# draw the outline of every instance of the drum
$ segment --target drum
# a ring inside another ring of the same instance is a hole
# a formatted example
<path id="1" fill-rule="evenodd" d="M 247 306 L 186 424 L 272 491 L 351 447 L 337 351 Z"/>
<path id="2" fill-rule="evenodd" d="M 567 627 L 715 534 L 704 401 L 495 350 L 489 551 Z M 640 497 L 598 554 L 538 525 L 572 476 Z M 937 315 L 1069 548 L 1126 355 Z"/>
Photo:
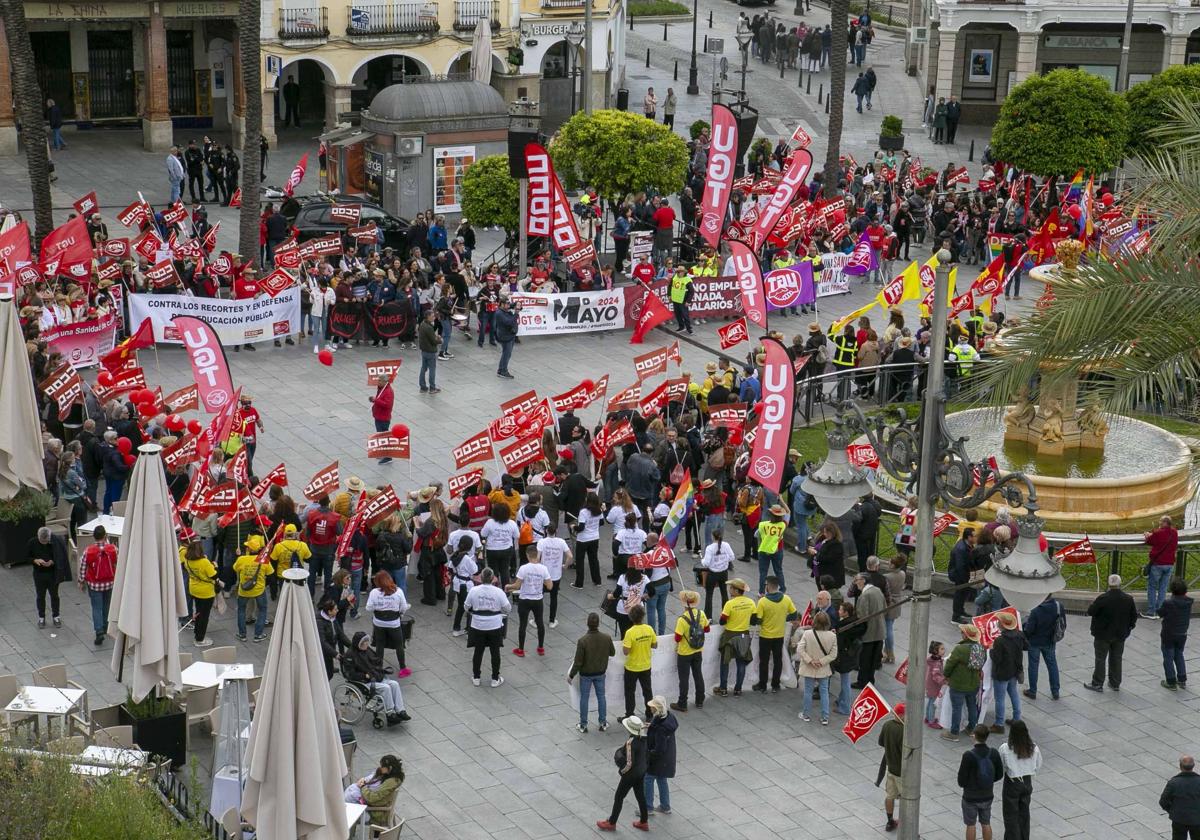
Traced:
<path id="1" fill-rule="evenodd" d="M 468 320 L 468 315 L 464 313 L 455 312 L 450 315 L 453 322 L 459 323 L 464 322 Z"/>

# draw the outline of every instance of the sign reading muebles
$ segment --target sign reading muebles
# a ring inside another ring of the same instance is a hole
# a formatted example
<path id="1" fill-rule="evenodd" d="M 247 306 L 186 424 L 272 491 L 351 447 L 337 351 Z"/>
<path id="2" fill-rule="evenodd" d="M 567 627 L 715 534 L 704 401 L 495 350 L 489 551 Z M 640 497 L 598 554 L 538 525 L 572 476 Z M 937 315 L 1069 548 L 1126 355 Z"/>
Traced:
<path id="1" fill-rule="evenodd" d="M 298 332 L 300 316 L 299 288 L 293 287 L 272 298 L 262 297 L 244 300 L 230 300 L 179 295 L 131 294 L 129 298 L 131 316 L 136 324 L 148 317 L 151 321 L 156 342 L 182 344 L 182 336 L 172 321 L 176 316 L 193 316 L 203 319 L 214 329 L 222 345 L 237 345 L 281 338 Z"/>

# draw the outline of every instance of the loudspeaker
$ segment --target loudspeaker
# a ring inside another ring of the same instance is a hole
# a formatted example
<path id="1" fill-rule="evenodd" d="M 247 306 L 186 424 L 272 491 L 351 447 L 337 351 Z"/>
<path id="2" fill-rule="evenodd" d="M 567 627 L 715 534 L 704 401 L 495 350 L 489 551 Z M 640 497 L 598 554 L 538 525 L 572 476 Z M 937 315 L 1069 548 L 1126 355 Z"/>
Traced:
<path id="1" fill-rule="evenodd" d="M 738 111 L 734 111 L 738 126 L 738 147 L 735 165 L 735 178 L 743 177 L 745 170 L 745 158 L 753 142 L 758 120 L 758 111 L 748 107 Z"/>
<path id="2" fill-rule="evenodd" d="M 508 133 L 508 155 L 510 175 L 518 180 L 527 177 L 527 173 L 525 161 L 525 148 L 527 144 L 539 142 L 540 135 L 537 130 L 527 129 L 510 129 Z"/>

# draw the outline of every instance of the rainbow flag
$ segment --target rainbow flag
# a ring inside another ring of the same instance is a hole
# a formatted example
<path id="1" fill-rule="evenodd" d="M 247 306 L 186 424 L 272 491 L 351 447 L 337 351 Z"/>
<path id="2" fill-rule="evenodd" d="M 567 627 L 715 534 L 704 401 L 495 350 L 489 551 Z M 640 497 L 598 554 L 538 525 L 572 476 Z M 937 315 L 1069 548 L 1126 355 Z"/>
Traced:
<path id="1" fill-rule="evenodd" d="M 1083 171 L 1081 168 L 1073 177 L 1069 184 L 1063 199 L 1063 204 L 1069 203 L 1073 200 L 1078 200 L 1081 196 L 1083 192 Z"/>
<path id="2" fill-rule="evenodd" d="M 662 539 L 673 548 L 681 531 L 686 523 L 694 505 L 695 495 L 691 477 L 690 470 L 686 470 L 663 526 Z"/>

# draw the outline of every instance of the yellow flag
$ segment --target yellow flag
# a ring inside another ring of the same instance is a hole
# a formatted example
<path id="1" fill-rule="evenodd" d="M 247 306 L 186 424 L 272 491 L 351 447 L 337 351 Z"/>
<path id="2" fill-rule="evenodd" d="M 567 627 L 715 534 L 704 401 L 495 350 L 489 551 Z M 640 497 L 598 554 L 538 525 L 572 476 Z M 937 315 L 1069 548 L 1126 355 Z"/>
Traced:
<path id="1" fill-rule="evenodd" d="M 994 298 L 990 295 L 983 295 L 977 304 L 977 308 L 981 310 L 985 316 L 990 316 L 992 313 Z"/>
<path id="2" fill-rule="evenodd" d="M 836 336 L 842 333 L 847 325 L 876 306 L 878 300 L 873 300 L 868 303 L 859 309 L 855 310 L 832 323 L 827 334 L 830 336 Z"/>
<path id="3" fill-rule="evenodd" d="M 957 265 L 950 269 L 948 277 L 948 285 L 947 306 L 950 307 L 955 296 L 957 273 Z M 923 300 L 919 308 L 920 315 L 928 318 L 931 314 L 931 307 Z M 933 301 L 932 288 L 924 295 L 929 301 Z M 936 256 L 930 260 L 937 266 Z"/>
<path id="4" fill-rule="evenodd" d="M 954 266 L 949 273 L 948 280 L 947 307 L 949 307 L 955 296 L 957 273 L 957 266 Z"/>

